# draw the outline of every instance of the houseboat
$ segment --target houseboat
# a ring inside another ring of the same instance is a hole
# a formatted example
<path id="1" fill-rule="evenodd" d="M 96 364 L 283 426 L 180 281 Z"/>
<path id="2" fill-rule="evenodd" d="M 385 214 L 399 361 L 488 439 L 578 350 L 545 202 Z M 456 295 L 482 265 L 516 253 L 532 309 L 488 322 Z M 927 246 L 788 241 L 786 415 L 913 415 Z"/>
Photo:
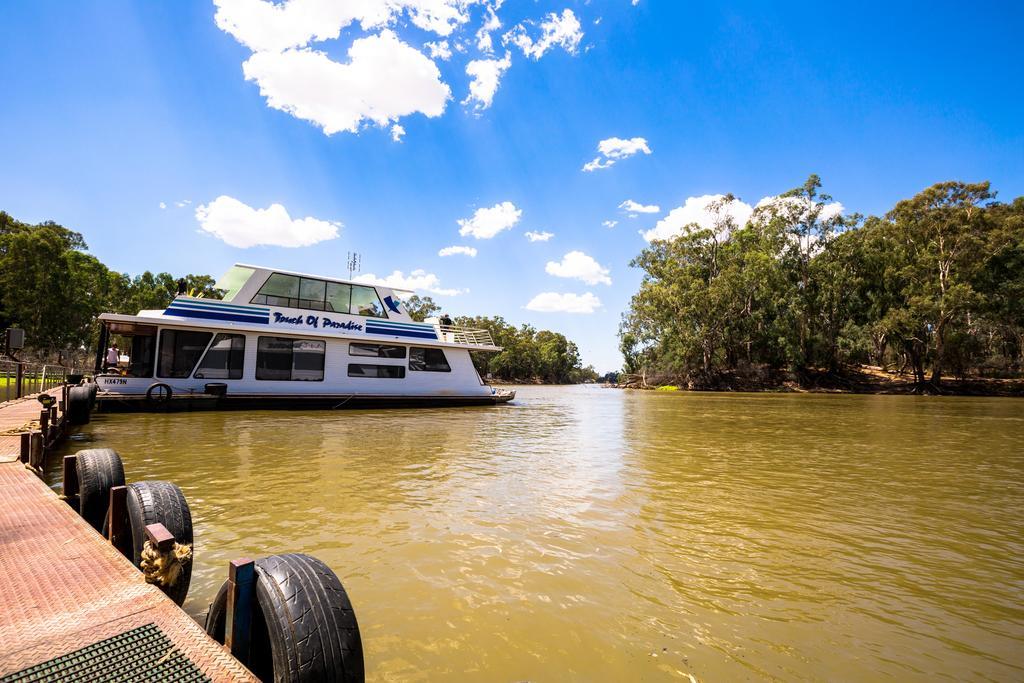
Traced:
<path id="1" fill-rule="evenodd" d="M 513 400 L 515 393 L 486 386 L 474 366 L 470 352 L 499 352 L 488 331 L 441 324 L 436 318 L 417 323 L 409 315 L 397 290 L 381 286 L 237 263 L 214 286 L 225 293 L 220 300 L 178 294 L 165 310 L 144 310 L 135 315 L 104 313 L 96 368 L 97 400 L 102 409 L 184 409 L 202 407 L 313 407 L 346 408 L 373 405 L 493 405 Z M 121 340 L 119 363 L 108 363 L 107 348 L 115 340 Z"/>

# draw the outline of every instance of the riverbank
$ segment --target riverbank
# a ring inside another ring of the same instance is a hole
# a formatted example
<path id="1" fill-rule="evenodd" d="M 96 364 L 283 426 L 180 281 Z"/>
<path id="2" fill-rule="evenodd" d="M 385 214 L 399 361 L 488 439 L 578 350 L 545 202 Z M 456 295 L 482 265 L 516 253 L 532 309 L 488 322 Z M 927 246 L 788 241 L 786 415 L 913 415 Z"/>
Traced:
<path id="1" fill-rule="evenodd" d="M 838 373 L 814 371 L 799 374 L 794 372 L 757 369 L 744 372 L 726 372 L 703 378 L 688 378 L 665 376 L 621 375 L 618 383 L 605 386 L 628 389 L 674 391 L 748 392 L 878 394 L 911 394 L 922 393 L 912 375 L 890 372 L 876 366 L 851 366 Z M 1006 379 L 970 377 L 962 379 L 948 378 L 942 380 L 940 393 L 944 395 L 1024 397 L 1024 378 Z"/>

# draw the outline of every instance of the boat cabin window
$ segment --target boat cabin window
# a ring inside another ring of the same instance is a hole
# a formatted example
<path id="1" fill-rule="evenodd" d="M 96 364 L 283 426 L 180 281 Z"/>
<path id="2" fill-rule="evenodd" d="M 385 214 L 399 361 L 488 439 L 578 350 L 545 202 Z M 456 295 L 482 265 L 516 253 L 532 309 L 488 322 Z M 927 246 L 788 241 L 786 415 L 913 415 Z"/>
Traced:
<path id="1" fill-rule="evenodd" d="M 256 380 L 323 381 L 324 371 L 326 345 L 324 341 L 262 336 L 258 338 L 256 373 Z"/>
<path id="2" fill-rule="evenodd" d="M 156 335 L 136 335 L 131 337 L 131 343 L 127 375 L 131 377 L 152 377 L 155 363 Z"/>
<path id="3" fill-rule="evenodd" d="M 383 307 L 377 294 L 375 288 L 356 285 L 352 285 L 352 292 L 350 313 L 357 315 L 372 317 L 379 317 L 386 318 Z"/>
<path id="4" fill-rule="evenodd" d="M 353 377 L 378 378 L 394 378 L 399 379 L 405 377 L 405 370 L 404 366 L 392 365 L 354 364 L 348 364 L 348 376 Z"/>
<path id="5" fill-rule="evenodd" d="M 354 343 L 350 343 L 349 348 L 349 356 L 360 356 L 399 359 L 404 359 L 406 356 L 406 348 L 403 346 Z"/>
<path id="6" fill-rule="evenodd" d="M 172 378 L 186 378 L 190 376 L 197 362 L 209 343 L 214 333 L 197 331 L 165 329 L 160 332 L 159 357 L 157 372 L 157 377 Z"/>
<path id="7" fill-rule="evenodd" d="M 332 312 L 348 313 L 351 300 L 351 294 L 352 286 L 347 284 L 328 282 L 326 290 L 326 305 L 325 310 Z"/>
<path id="8" fill-rule="evenodd" d="M 331 282 L 317 279 L 279 273 L 273 273 L 250 302 L 257 304 L 351 314 L 372 317 L 387 317 L 379 297 L 374 287 Z"/>
<path id="9" fill-rule="evenodd" d="M 242 379 L 245 342 L 245 336 L 240 334 L 230 334 L 218 333 L 200 363 L 193 377 L 200 379 Z"/>
<path id="10" fill-rule="evenodd" d="M 451 368 L 442 349 L 436 348 L 411 347 L 409 354 L 409 370 L 414 371 L 441 372 L 450 372 Z"/>

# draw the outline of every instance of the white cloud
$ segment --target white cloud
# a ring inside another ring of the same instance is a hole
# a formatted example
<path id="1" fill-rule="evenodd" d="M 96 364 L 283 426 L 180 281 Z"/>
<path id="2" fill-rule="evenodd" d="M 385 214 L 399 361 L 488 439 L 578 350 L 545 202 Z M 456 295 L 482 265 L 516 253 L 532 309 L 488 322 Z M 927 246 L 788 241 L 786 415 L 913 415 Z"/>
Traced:
<path id="1" fill-rule="evenodd" d="M 583 35 L 580 22 L 571 9 L 564 9 L 561 16 L 554 12 L 548 14 L 540 24 L 541 34 L 536 40 L 530 37 L 526 26 L 534 22 L 527 22 L 519 24 L 502 37 L 505 44 L 511 43 L 519 47 L 525 56 L 538 59 L 546 52 L 553 47 L 560 46 L 572 55 L 576 53 Z"/>
<path id="2" fill-rule="evenodd" d="M 643 205 L 631 199 L 628 199 L 619 205 L 619 208 L 635 217 L 635 214 L 644 213 L 660 213 L 660 207 L 656 205 Z"/>
<path id="3" fill-rule="evenodd" d="M 179 208 L 183 208 L 187 206 L 192 204 L 192 201 L 188 199 L 186 199 L 175 202 L 175 206 Z"/>
<path id="4" fill-rule="evenodd" d="M 754 209 L 748 204 L 737 199 L 725 203 L 725 195 L 718 194 L 687 198 L 683 206 L 675 208 L 650 230 L 642 233 L 643 237 L 649 242 L 656 239 L 667 240 L 689 231 L 690 227 L 695 224 L 701 229 L 714 229 L 720 240 L 727 237 L 732 225 L 740 228 L 748 222 Z"/>
<path id="5" fill-rule="evenodd" d="M 269 106 L 320 126 L 328 136 L 340 131 L 357 132 L 364 120 L 383 126 L 411 113 L 421 113 L 429 117 L 441 115 L 450 96 L 450 88 L 441 81 L 441 74 L 433 61 L 401 40 L 389 29 L 354 41 L 348 52 L 349 61 L 345 63 L 334 61 L 324 53 L 307 48 L 286 50 L 280 53 L 262 52 L 253 54 L 243 65 L 244 77 L 257 83 Z"/>
<path id="6" fill-rule="evenodd" d="M 372 273 L 359 275 L 354 278 L 355 281 L 370 284 L 411 291 L 425 291 L 435 295 L 448 296 L 453 296 L 464 293 L 469 290 L 450 289 L 441 287 L 440 279 L 435 274 L 429 273 L 422 269 L 415 269 L 406 276 L 401 270 L 396 270 L 391 274 L 385 277 L 378 277 Z"/>
<path id="7" fill-rule="evenodd" d="M 602 222 L 602 225 L 607 228 L 613 228 L 618 224 L 618 220 L 606 220 Z"/>
<path id="8" fill-rule="evenodd" d="M 244 248 L 261 245 L 288 247 L 307 246 L 337 237 L 341 223 L 313 218 L 292 219 L 283 205 L 274 203 L 265 209 L 254 209 L 234 198 L 222 194 L 209 204 L 196 207 L 195 215 L 202 230 L 211 234 L 229 245 Z"/>
<path id="9" fill-rule="evenodd" d="M 512 202 L 506 201 L 489 208 L 477 209 L 471 218 L 456 221 L 460 227 L 459 234 L 463 236 L 470 235 L 477 239 L 491 239 L 502 231 L 512 228 L 520 219 L 523 211 L 517 208 Z"/>
<path id="10" fill-rule="evenodd" d="M 424 47 L 429 51 L 431 58 L 445 61 L 449 59 L 452 55 L 451 49 L 447 40 L 424 43 Z"/>
<path id="11" fill-rule="evenodd" d="M 592 257 L 580 251 L 572 251 L 565 254 L 561 262 L 547 262 L 545 269 L 547 273 L 559 277 L 578 279 L 590 285 L 601 283 L 608 285 L 612 284 L 608 269 L 603 267 Z"/>
<path id="12" fill-rule="evenodd" d="M 596 170 L 608 168 L 612 166 L 615 162 L 610 160 L 604 161 L 599 157 L 597 157 L 584 165 L 582 170 L 585 172 L 590 172 Z"/>
<path id="13" fill-rule="evenodd" d="M 599 141 L 598 147 L 599 155 L 583 166 L 583 171 L 587 172 L 611 167 L 618 161 L 642 153 L 649 156 L 652 152 L 647 140 L 641 136 L 628 139 L 613 137 Z"/>
<path id="14" fill-rule="evenodd" d="M 531 242 L 545 242 L 550 240 L 554 235 L 553 233 L 545 231 L 539 232 L 533 231 L 529 231 L 525 233 L 526 238 Z"/>
<path id="15" fill-rule="evenodd" d="M 162 209 L 162 210 L 167 208 L 167 204 L 166 203 L 161 201 L 159 204 L 159 208 Z"/>
<path id="16" fill-rule="evenodd" d="M 487 59 L 470 61 L 466 68 L 466 74 L 472 78 L 469 87 L 469 93 L 463 104 L 475 102 L 474 108 L 479 111 L 489 107 L 498 88 L 502 75 L 511 65 L 511 54 L 507 52 L 503 59 Z"/>
<path id="17" fill-rule="evenodd" d="M 476 248 L 467 246 L 450 246 L 440 249 L 437 255 L 443 257 L 454 255 L 461 254 L 471 257 L 475 257 L 478 252 Z"/>
<path id="18" fill-rule="evenodd" d="M 526 304 L 526 309 L 539 312 L 555 312 L 579 314 L 590 314 L 602 306 L 598 297 L 589 292 L 579 295 L 572 293 L 561 294 L 554 292 L 545 292 L 537 295 Z"/>
<path id="19" fill-rule="evenodd" d="M 503 26 L 498 14 L 504 0 L 214 0 L 216 25 L 253 52 L 242 65 L 245 78 L 256 83 L 268 106 L 320 127 L 328 136 L 342 131 L 356 133 L 367 123 L 384 127 L 416 113 L 432 118 L 443 114 L 452 93 L 433 60 L 446 60 L 475 46 L 485 58 L 473 60 L 465 68 L 471 82 L 465 102 L 479 111 L 490 107 L 504 72 L 511 66 L 511 50 L 501 59 L 493 59 L 493 34 Z M 582 34 L 578 18 L 568 8 L 560 14 L 550 12 L 539 22 L 527 20 L 503 36 L 504 44 L 514 44 L 535 59 L 557 46 L 576 54 Z M 417 48 L 400 39 L 395 30 L 410 25 L 437 36 Z M 335 58 L 352 39 L 343 62 Z M 468 24 L 474 19 L 480 20 L 472 33 Z M 319 49 L 319 43 L 329 43 L 329 48 Z M 481 13 L 472 11 L 475 6 L 484 8 Z"/>
<path id="20" fill-rule="evenodd" d="M 278 3 L 261 0 L 215 0 L 216 9 L 215 20 L 218 27 L 255 52 L 276 52 L 338 38 L 341 30 L 356 22 L 365 30 L 383 27 L 394 22 L 404 13 L 408 13 L 411 21 L 416 27 L 443 37 L 450 35 L 456 28 L 469 20 L 468 8 L 475 0 L 288 0 Z"/>
<path id="21" fill-rule="evenodd" d="M 491 33 L 501 27 L 501 22 L 497 15 L 494 7 L 487 6 L 487 19 L 479 29 L 476 35 L 476 44 L 479 51 L 486 53 L 491 53 L 493 49 L 493 42 Z"/>
<path id="22" fill-rule="evenodd" d="M 652 153 L 650 148 L 646 139 L 642 137 L 636 137 L 629 139 L 623 139 L 614 137 L 600 141 L 598 147 L 599 152 L 606 157 L 617 160 L 627 158 L 641 152 L 648 155 Z"/>
<path id="23" fill-rule="evenodd" d="M 405 128 L 399 124 L 392 124 L 391 131 L 391 137 L 394 142 L 401 142 L 403 137 L 406 133 Z"/>

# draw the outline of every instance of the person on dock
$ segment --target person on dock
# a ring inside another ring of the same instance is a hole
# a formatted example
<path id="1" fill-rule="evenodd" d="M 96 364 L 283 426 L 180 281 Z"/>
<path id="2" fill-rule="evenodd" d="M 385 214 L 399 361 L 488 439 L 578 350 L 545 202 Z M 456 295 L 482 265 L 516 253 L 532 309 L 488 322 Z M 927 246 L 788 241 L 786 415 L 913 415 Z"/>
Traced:
<path id="1" fill-rule="evenodd" d="M 447 313 L 443 313 L 440 318 L 439 321 L 442 326 L 449 327 L 453 325 L 453 321 L 451 317 Z"/>
<path id="2" fill-rule="evenodd" d="M 106 357 L 106 369 L 116 369 L 119 362 L 120 353 L 116 343 L 112 343 L 111 347 L 107 350 Z"/>

